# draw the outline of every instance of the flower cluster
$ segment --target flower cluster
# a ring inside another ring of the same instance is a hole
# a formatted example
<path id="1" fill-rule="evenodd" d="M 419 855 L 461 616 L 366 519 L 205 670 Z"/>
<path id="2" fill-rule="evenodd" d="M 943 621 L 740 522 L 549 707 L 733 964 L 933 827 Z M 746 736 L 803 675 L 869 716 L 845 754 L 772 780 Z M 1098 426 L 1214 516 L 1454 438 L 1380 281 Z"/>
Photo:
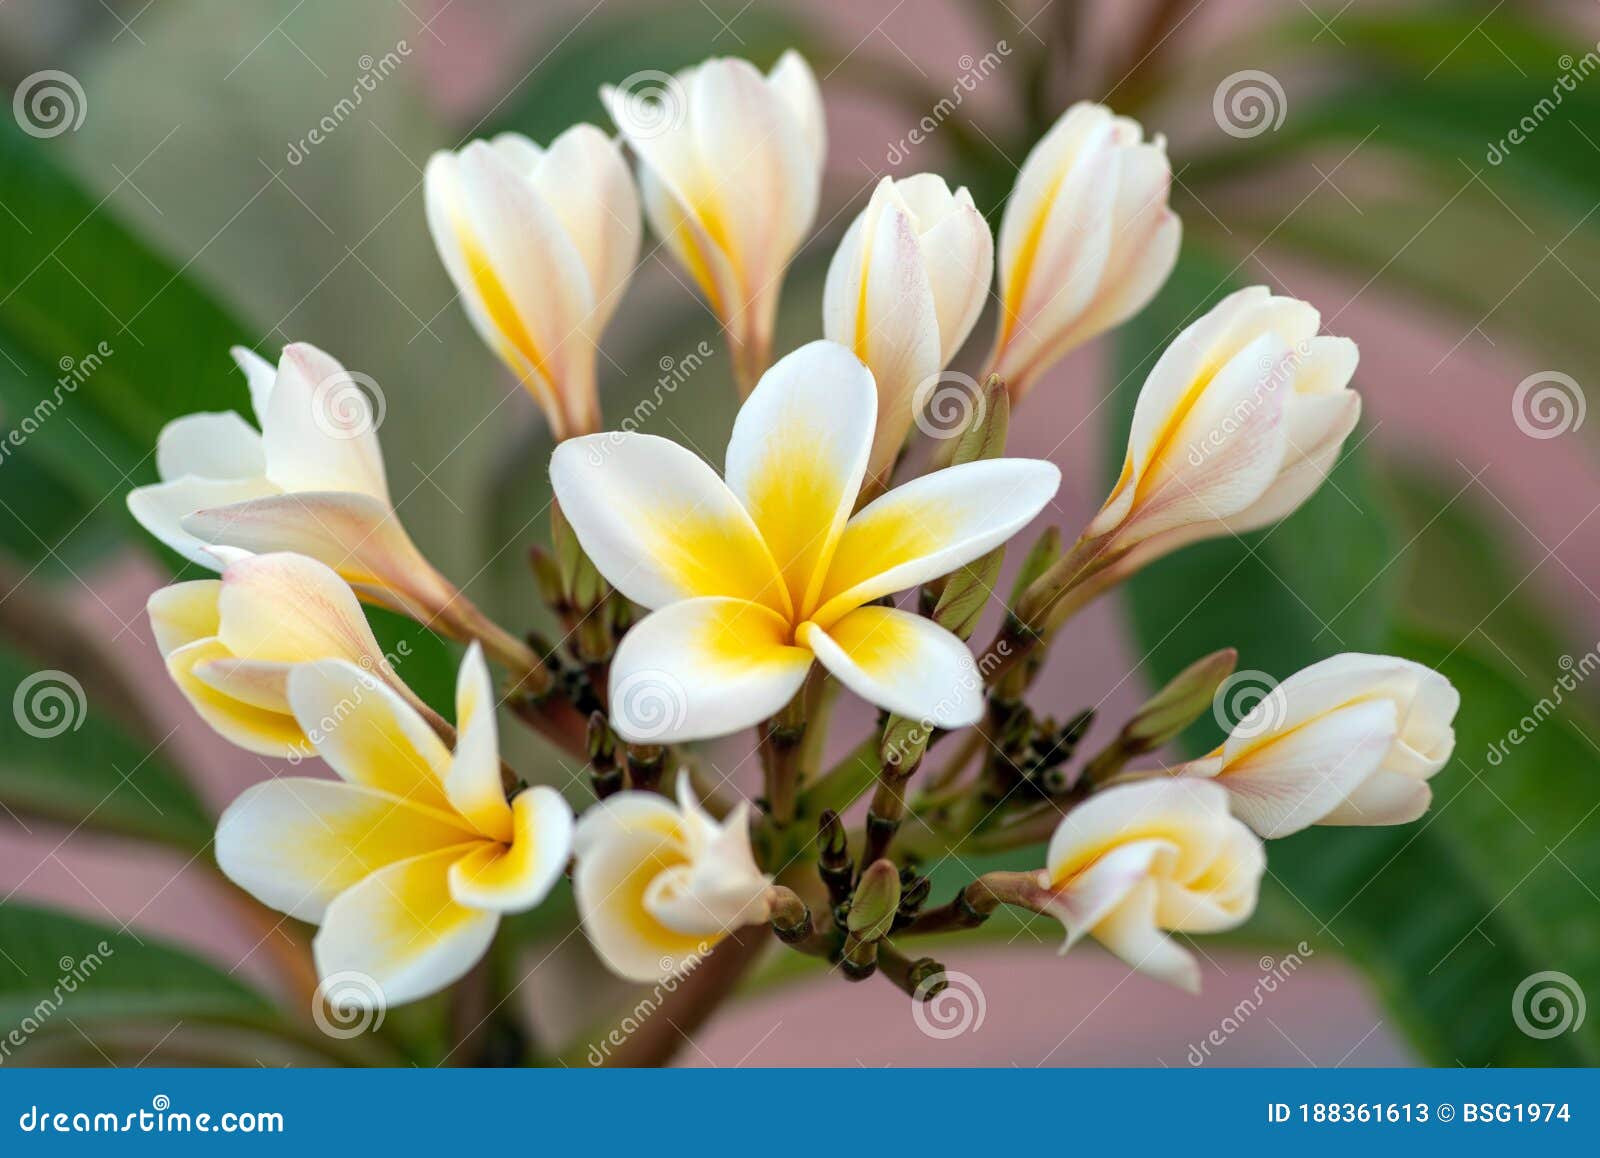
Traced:
<path id="1" fill-rule="evenodd" d="M 358 969 L 394 1004 L 456 983 L 487 953 L 501 916 L 538 906 L 569 872 L 581 923 L 602 962 L 636 982 L 681 975 L 751 926 L 858 979 L 879 971 L 919 997 L 935 991 L 940 966 L 902 953 L 906 938 L 977 924 L 1004 903 L 1059 919 L 1067 949 L 1088 936 L 1142 972 L 1194 990 L 1200 965 L 1172 935 L 1228 930 L 1253 913 L 1269 840 L 1315 825 L 1402 824 L 1421 816 L 1452 749 L 1457 693 L 1441 675 L 1402 658 L 1336 655 L 1279 683 L 1202 759 L 1139 766 L 1207 712 L 1235 666 L 1231 650 L 1201 659 L 1154 695 L 1091 759 L 1073 760 L 1091 722 L 1039 719 L 1025 703 L 1043 657 L 1078 608 L 1163 555 L 1202 538 L 1245 533 L 1289 516 L 1318 488 L 1359 418 L 1354 343 L 1324 334 L 1313 306 L 1257 287 L 1226 296 L 1170 342 L 1138 394 L 1122 470 L 1098 514 L 1066 545 L 1052 527 L 1029 550 L 993 643 L 975 654 L 968 643 L 995 591 L 1006 543 L 1051 509 L 1061 475 L 1052 463 L 1004 456 L 1010 411 L 1066 353 L 1137 313 L 1167 280 L 1180 244 L 1164 141 L 1098 104 L 1072 106 L 1025 160 L 995 239 L 969 193 L 930 173 L 880 180 L 835 250 L 822 296 L 822 338 L 772 359 L 773 324 L 785 270 L 816 217 L 826 147 L 822 99 L 807 63 L 790 52 L 765 76 L 743 60 L 713 59 L 674 77 L 656 100 L 609 88 L 601 96 L 620 136 L 580 124 L 544 147 L 510 134 L 435 155 L 426 172 L 426 223 L 473 327 L 542 409 L 554 438 L 552 547 L 533 556 L 539 593 L 568 632 L 560 646 L 533 646 L 497 625 L 429 563 L 400 524 L 360 377 L 305 343 L 286 346 L 277 365 L 238 350 L 258 427 L 231 411 L 180 417 L 159 436 L 157 482 L 129 494 L 133 516 L 187 561 L 221 573 L 156 591 L 148 612 L 170 674 L 202 719 L 238 746 L 267 757 L 320 757 L 338 778 L 276 777 L 245 792 L 222 816 L 215 843 L 222 871 L 263 903 L 320 927 L 312 949 L 322 976 Z M 635 431 L 601 433 L 597 347 L 638 263 L 643 218 L 721 321 L 742 400 L 720 471 L 674 441 Z M 452 721 L 425 705 L 376 643 L 361 602 L 400 612 L 464 645 Z M 999 303 L 983 392 L 948 444 L 930 456 L 909 437 L 992 292 Z M 587 764 L 598 799 L 578 814 L 554 788 L 526 785 L 499 757 L 500 708 Z M 750 730 L 766 785 L 754 807 L 711 781 L 689 743 Z M 935 907 L 917 865 L 961 851 L 1017 853 L 1021 869 L 987 874 Z M 881 709 L 879 729 L 835 768 L 821 766 L 831 705 L 844 690 Z M 956 733 L 955 758 L 916 783 L 925 752 Z M 860 824 L 843 816 L 870 795 Z"/>

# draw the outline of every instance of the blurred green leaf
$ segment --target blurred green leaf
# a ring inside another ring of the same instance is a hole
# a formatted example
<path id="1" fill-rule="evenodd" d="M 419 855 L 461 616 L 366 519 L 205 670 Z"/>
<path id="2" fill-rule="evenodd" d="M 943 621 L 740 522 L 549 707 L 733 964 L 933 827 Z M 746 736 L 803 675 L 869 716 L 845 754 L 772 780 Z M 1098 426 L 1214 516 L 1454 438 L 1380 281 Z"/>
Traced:
<path id="1" fill-rule="evenodd" d="M 156 1019 L 241 1020 L 266 1024 L 275 1019 L 273 1006 L 264 996 L 211 965 L 179 949 L 114 928 L 13 900 L 0 907 L 0 1024 L 70 1032 L 69 1020 L 82 1024 L 98 1020 Z"/>
<path id="2" fill-rule="evenodd" d="M 246 340 L 240 326 L 177 268 L 141 243 L 54 162 L 45 143 L 28 138 L 9 120 L 0 125 L 0 200 L 9 210 L 0 257 L 0 414 L 10 429 L 23 431 L 30 458 L 92 505 L 110 497 L 106 506 L 122 511 L 116 494 L 155 477 L 153 453 L 157 433 L 167 420 L 192 410 L 246 407 L 246 386 L 228 358 L 228 346 Z M 33 501 L 0 471 L 0 486 L 9 506 Z"/>
<path id="3" fill-rule="evenodd" d="M 67 672 L 43 669 L 8 650 L 0 649 L 0 700 L 12 710 L 0 712 L 0 803 L 9 812 L 65 824 L 160 841 L 188 851 L 204 849 L 212 835 L 213 821 L 183 779 L 166 764 L 162 754 L 128 737 L 101 707 L 87 698 L 80 683 Z"/>

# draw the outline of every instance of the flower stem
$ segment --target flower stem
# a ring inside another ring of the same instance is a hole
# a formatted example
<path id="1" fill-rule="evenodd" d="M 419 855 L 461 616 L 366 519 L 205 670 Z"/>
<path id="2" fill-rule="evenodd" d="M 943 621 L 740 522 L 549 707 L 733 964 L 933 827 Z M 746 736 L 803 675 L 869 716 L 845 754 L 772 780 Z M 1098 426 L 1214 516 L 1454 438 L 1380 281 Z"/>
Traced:
<path id="1" fill-rule="evenodd" d="M 1037 911 L 1049 900 L 1049 890 L 1039 882 L 1039 873 L 998 871 L 983 875 L 968 885 L 950 903 L 922 913 L 909 925 L 899 932 L 897 936 L 925 935 L 974 928 L 986 921 L 1001 904 L 1011 904 Z"/>
<path id="2" fill-rule="evenodd" d="M 778 828 L 787 827 L 796 817 L 801 774 L 801 750 L 806 727 L 806 704 L 807 688 L 803 686 L 783 709 L 763 725 L 760 743 L 761 759 L 765 774 L 765 790 L 771 817 Z"/>

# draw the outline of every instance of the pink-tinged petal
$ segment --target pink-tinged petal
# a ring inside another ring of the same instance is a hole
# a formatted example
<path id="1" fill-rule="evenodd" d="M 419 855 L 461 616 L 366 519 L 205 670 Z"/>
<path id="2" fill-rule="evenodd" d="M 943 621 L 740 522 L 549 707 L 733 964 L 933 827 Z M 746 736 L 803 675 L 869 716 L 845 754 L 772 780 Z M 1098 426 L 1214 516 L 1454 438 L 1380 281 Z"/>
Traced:
<path id="1" fill-rule="evenodd" d="M 224 572 L 218 597 L 219 637 L 234 655 L 243 659 L 293 663 L 337 657 L 369 669 L 377 663 L 381 650 L 354 594 L 336 572 L 310 558 L 288 552 L 255 556 L 230 565 Z"/>
<path id="2" fill-rule="evenodd" d="M 216 480 L 187 476 L 176 480 L 137 488 L 129 493 L 126 500 L 129 511 L 140 525 L 155 538 L 190 561 L 211 570 L 219 569 L 217 561 L 207 550 L 208 540 L 185 527 L 186 519 L 202 508 L 221 507 L 276 494 L 279 489 L 264 478 Z"/>

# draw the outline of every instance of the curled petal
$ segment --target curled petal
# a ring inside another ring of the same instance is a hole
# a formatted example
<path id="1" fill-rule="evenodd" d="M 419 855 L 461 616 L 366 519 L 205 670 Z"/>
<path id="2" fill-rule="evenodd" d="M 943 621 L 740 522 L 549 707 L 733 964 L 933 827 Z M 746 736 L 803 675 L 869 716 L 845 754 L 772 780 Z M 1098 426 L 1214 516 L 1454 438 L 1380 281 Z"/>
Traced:
<path id="1" fill-rule="evenodd" d="M 933 727 L 949 729 L 973 725 L 983 717 L 983 681 L 969 650 L 956 636 L 927 619 L 893 608 L 869 605 L 844 615 L 826 631 L 812 624 L 803 624 L 797 638 L 814 651 L 819 661 L 853 692 L 874 705 L 911 720 L 925 720 Z"/>

